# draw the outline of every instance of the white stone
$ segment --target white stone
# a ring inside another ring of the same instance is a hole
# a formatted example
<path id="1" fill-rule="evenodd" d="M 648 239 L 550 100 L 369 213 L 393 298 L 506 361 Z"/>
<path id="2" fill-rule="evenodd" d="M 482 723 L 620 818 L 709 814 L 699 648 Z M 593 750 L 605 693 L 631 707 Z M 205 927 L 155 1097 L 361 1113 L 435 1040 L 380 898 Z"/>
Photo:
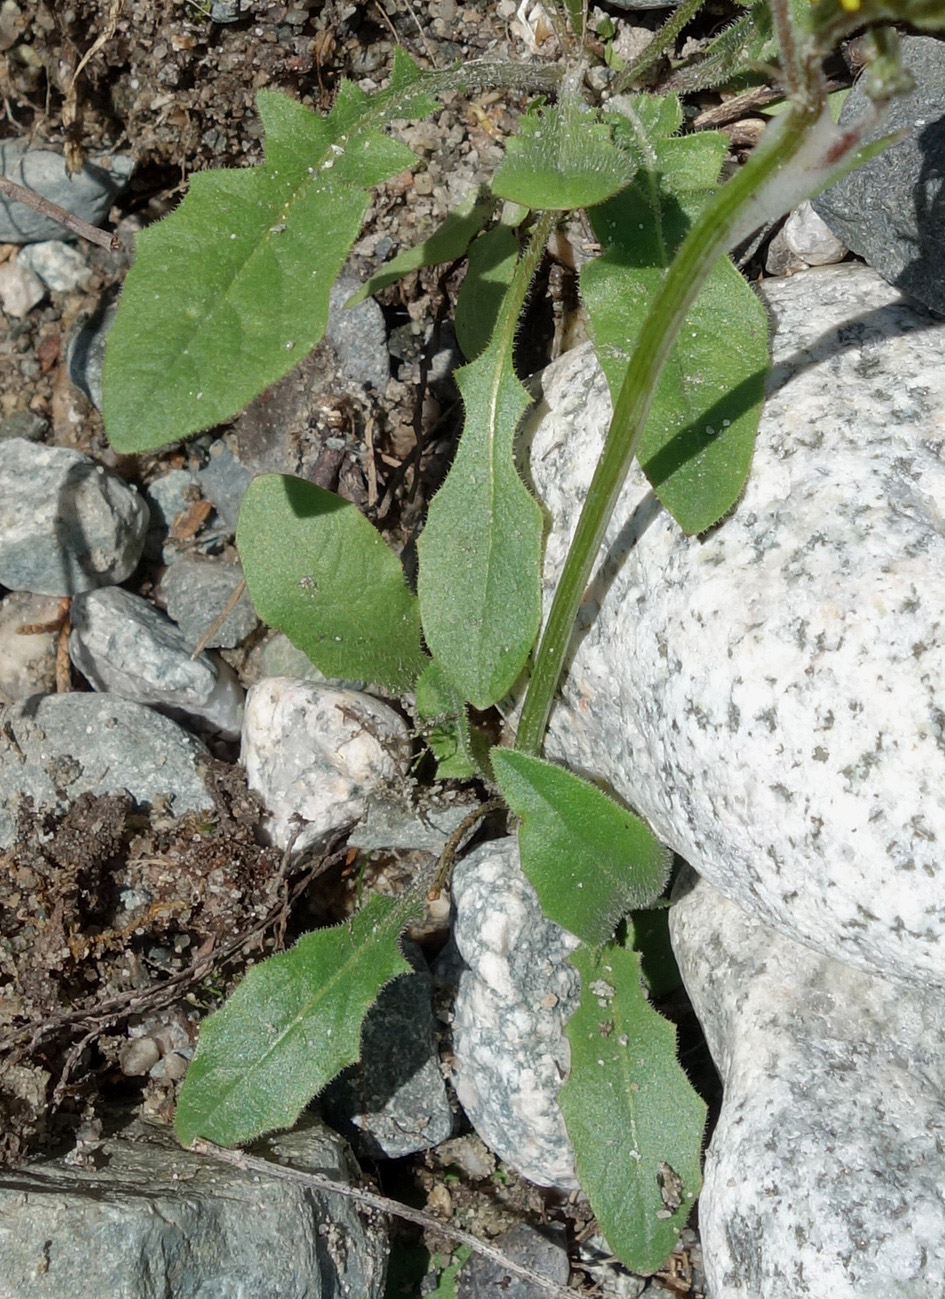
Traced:
<path id="1" fill-rule="evenodd" d="M 161 708 L 176 716 L 203 723 L 226 738 L 237 738 L 241 728 L 243 690 L 228 664 L 204 652 L 193 658 L 190 643 L 178 627 L 164 614 L 137 595 L 115 586 L 74 597 L 71 610 L 72 630 L 69 647 L 73 663 L 95 689 Z"/>
<path id="2" fill-rule="evenodd" d="M 60 240 L 48 240 L 26 245 L 17 255 L 16 262 L 20 267 L 24 267 L 40 279 L 48 288 L 58 292 L 71 292 L 85 288 L 91 277 L 91 269 L 85 257 L 74 247 Z"/>
<path id="3" fill-rule="evenodd" d="M 841 262 L 849 250 L 816 212 L 809 201 L 805 201 L 788 216 L 782 230 L 785 243 L 796 255 L 810 266 L 826 265 Z"/>
<path id="4" fill-rule="evenodd" d="M 945 983 L 945 564 L 945 325 L 916 308 L 867 268 L 847 263 L 772 282 L 765 293 L 775 318 L 774 361 L 750 481 L 733 515 L 703 538 L 687 538 L 657 502 L 638 469 L 631 472 L 606 539 L 607 554 L 589 589 L 563 697 L 553 715 L 548 755 L 603 777 L 650 821 L 657 834 L 724 892 L 774 927 L 845 962 L 939 985 Z M 577 349 L 546 370 L 531 456 L 532 478 L 554 521 L 545 562 L 546 607 L 609 420 L 610 398 L 590 349 Z"/>
<path id="5" fill-rule="evenodd" d="M 21 437 L 0 442 L 0 584 L 14 590 L 26 590 L 37 594 L 68 595 L 124 580 L 132 574 L 141 556 L 149 518 L 148 507 L 140 493 L 78 450 L 35 444 Z"/>
<path id="6" fill-rule="evenodd" d="M 516 840 L 505 839 L 481 844 L 455 867 L 452 883 L 454 914 L 453 941 L 462 963 L 458 976 L 452 1026 L 453 1086 L 473 1126 L 490 1148 L 531 1182 L 565 1191 L 577 1188 L 573 1152 L 556 1096 L 570 1069 L 570 1049 L 562 1027 L 579 998 L 579 976 L 567 959 L 578 940 L 544 917 L 537 896 L 520 868 Z M 440 972 L 450 981 L 454 957 L 448 951 Z"/>
<path id="7" fill-rule="evenodd" d="M 46 297 L 47 290 L 41 279 L 27 267 L 14 262 L 6 262 L 0 266 L 0 305 L 7 316 L 18 319 L 24 317 Z"/>
<path id="8" fill-rule="evenodd" d="M 241 756 L 250 788 L 259 793 L 267 812 L 266 829 L 272 843 L 283 850 L 291 843 L 296 853 L 327 838 L 331 833 L 360 819 L 372 794 L 403 785 L 411 756 L 407 726 L 397 712 L 372 696 L 309 681 L 273 676 L 256 684 L 247 695 L 243 727 Z"/>
<path id="9" fill-rule="evenodd" d="M 0 602 L 0 701 L 6 703 L 27 698 L 35 694 L 47 694 L 55 688 L 56 632 L 43 630 L 22 634 L 20 628 L 55 626 L 62 615 L 60 600 L 54 597 L 34 596 L 25 592 L 12 592 Z"/>
<path id="10" fill-rule="evenodd" d="M 670 919 L 674 948 L 686 986 L 725 1084 L 723 1106 L 707 1155 L 698 1216 L 711 1299 L 940 1299 L 945 1272 L 945 1007 L 941 998 L 913 985 L 861 973 L 779 935 L 690 873 L 680 881 Z"/>

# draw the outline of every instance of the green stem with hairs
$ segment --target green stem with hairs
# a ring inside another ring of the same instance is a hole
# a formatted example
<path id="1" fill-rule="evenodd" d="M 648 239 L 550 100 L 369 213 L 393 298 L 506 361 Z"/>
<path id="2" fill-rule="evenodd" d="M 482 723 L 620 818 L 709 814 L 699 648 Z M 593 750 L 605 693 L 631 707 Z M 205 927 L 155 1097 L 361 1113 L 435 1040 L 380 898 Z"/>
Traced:
<path id="1" fill-rule="evenodd" d="M 527 753 L 539 754 L 578 610 L 619 495 L 636 452 L 665 362 L 688 312 L 718 257 L 732 245 L 745 209 L 761 189 L 799 153 L 822 109 L 822 97 L 815 88 L 811 96 L 793 104 L 782 117 L 781 129 L 767 147 L 761 145 L 743 168 L 718 192 L 693 225 L 669 267 L 649 311 L 621 388 L 603 449 L 580 516 L 538 648 L 518 728 L 516 748 Z"/>

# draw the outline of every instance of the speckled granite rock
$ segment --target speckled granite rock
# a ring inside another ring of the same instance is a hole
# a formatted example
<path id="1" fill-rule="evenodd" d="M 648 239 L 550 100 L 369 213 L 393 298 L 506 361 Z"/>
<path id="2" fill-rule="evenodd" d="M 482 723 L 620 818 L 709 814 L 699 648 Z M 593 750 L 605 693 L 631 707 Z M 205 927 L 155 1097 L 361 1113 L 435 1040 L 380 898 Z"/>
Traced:
<path id="1" fill-rule="evenodd" d="M 371 1159 L 397 1158 L 433 1147 L 450 1137 L 453 1126 L 453 1113 L 440 1069 L 434 1034 L 431 975 L 419 947 L 405 939 L 402 945 L 414 972 L 388 983 L 368 1012 L 361 1031 L 361 1060 L 328 1085 L 320 1100 L 321 1111 L 351 1142 L 357 1152 Z"/>
<path id="2" fill-rule="evenodd" d="M 180 629 L 165 615 L 139 596 L 115 586 L 76 597 L 71 604 L 72 633 L 69 640 L 70 659 L 95 689 L 156 706 L 202 724 L 230 739 L 238 736 L 241 727 L 243 690 L 230 667 L 205 653 L 192 658 L 191 645 Z"/>
<path id="3" fill-rule="evenodd" d="M 671 918 L 674 951 L 725 1086 L 722 1111 L 708 1151 L 698 1215 L 712 1299 L 941 1299 L 945 1262 L 945 1004 L 925 990 L 851 969 L 779 935 L 689 872 L 680 882 Z"/>
<path id="4" fill-rule="evenodd" d="M 227 607 L 244 577 L 240 566 L 221 557 L 204 557 L 196 555 L 182 555 L 169 566 L 162 581 L 161 588 L 168 614 L 179 626 L 189 644 L 193 647 L 203 640 L 205 648 L 234 647 L 248 637 L 258 625 L 258 619 L 248 593 L 245 588 L 220 626 L 207 638 L 210 628 Z"/>
<path id="5" fill-rule="evenodd" d="M 570 1069 L 570 1050 L 562 1028 L 579 999 L 579 977 L 567 959 L 578 941 L 544 917 L 535 894 L 520 868 L 516 840 L 504 839 L 480 845 L 459 863 L 453 872 L 454 944 L 462 961 L 453 1011 L 453 1084 L 472 1125 L 487 1144 L 510 1165 L 534 1183 L 569 1191 L 577 1186 L 571 1147 L 556 1096 Z"/>
<path id="6" fill-rule="evenodd" d="M 14 838 L 17 812 L 25 795 L 32 798 L 35 810 L 65 812 L 82 793 L 107 794 L 127 792 L 142 806 L 163 802 L 174 816 L 214 807 L 200 771 L 207 752 L 203 746 L 171 720 L 140 704 L 107 695 L 83 693 L 36 696 L 8 707 L 0 717 L 0 848 L 8 847 Z"/>
<path id="7" fill-rule="evenodd" d="M 0 442 L 0 584 L 12 589 L 51 595 L 70 595 L 125 580 L 134 570 L 140 558 L 148 523 L 148 508 L 142 497 L 121 479 L 76 450 L 35 444 L 20 437 Z"/>
<path id="8" fill-rule="evenodd" d="M 241 759 L 246 769 L 249 787 L 259 793 L 268 813 L 266 827 L 272 843 L 285 849 L 291 841 L 298 852 L 361 818 L 369 795 L 389 784 L 400 786 L 406 777 L 410 754 L 407 728 L 401 716 L 372 696 L 292 678 L 272 677 L 261 681 L 248 692 L 243 726 Z"/>
<path id="9" fill-rule="evenodd" d="M 945 706 L 945 530 L 941 503 L 945 498 L 945 327 L 900 297 L 874 271 L 850 264 L 810 271 L 765 286 L 774 321 L 774 364 L 750 482 L 734 514 L 704 538 L 684 538 L 636 469 L 628 479 L 583 613 L 563 698 L 553 715 L 548 754 L 600 775 L 648 819 L 658 834 L 717 887 L 776 928 L 841 960 L 908 978 L 945 983 Z M 556 521 L 546 549 L 546 605 L 609 418 L 610 398 L 589 348 L 567 354 L 547 371 L 530 463 L 537 488 Z"/>
<path id="10" fill-rule="evenodd" d="M 137 1123 L 101 1143 L 101 1167 L 85 1170 L 54 1159 L 5 1174 L 0 1192 L 0 1263 L 5 1299 L 153 1299 L 158 1295 L 183 1299 L 244 1296 L 262 1299 L 381 1299 L 385 1287 L 387 1236 L 378 1219 L 362 1216 L 350 1201 L 206 1159 L 179 1148 L 170 1131 Z M 323 1126 L 312 1126 L 263 1140 L 255 1153 L 275 1162 L 349 1182 L 351 1171 L 341 1141 Z"/>
<path id="11" fill-rule="evenodd" d="M 523 1222 L 495 1238 L 493 1244 L 514 1261 L 531 1269 L 557 1286 L 567 1286 L 570 1272 L 566 1234 L 561 1226 L 547 1226 L 540 1229 Z M 547 1299 L 547 1289 L 506 1270 L 491 1260 L 479 1255 L 473 1255 L 461 1270 L 456 1281 L 456 1299 Z"/>
<path id="12" fill-rule="evenodd" d="M 945 164 L 945 43 L 931 36 L 903 36 L 901 43 L 904 64 L 916 80 L 913 92 L 893 99 L 874 133 L 875 137 L 902 130 L 905 138 L 870 159 L 812 201 L 815 210 L 842 241 L 893 284 L 939 312 L 945 314 L 945 265 L 941 252 L 945 235 L 943 179 Z M 854 85 L 841 110 L 839 121 L 842 126 L 860 118 L 869 106 L 864 78 Z"/>

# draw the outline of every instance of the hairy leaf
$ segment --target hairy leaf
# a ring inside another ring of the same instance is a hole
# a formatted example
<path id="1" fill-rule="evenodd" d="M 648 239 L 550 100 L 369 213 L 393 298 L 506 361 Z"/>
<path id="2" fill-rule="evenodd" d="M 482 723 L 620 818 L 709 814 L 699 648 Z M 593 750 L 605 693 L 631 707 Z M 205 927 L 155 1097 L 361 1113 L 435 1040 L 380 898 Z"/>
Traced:
<path id="1" fill-rule="evenodd" d="M 701 532 L 716 522 L 733 506 L 748 474 L 763 397 L 768 358 L 767 321 L 761 302 L 727 259 L 719 260 L 686 319 L 664 370 L 638 451 L 639 462 L 660 498 L 686 533 Z M 667 265 L 714 186 L 725 148 L 724 138 L 709 132 L 680 139 L 641 134 L 639 123 L 633 115 L 614 125 L 616 136 L 641 162 L 633 183 L 590 215 L 604 252 L 582 272 L 581 286 L 599 358 L 615 401 L 641 325 Z M 632 106 L 652 118 L 653 104 L 635 99 Z"/>
<path id="2" fill-rule="evenodd" d="M 225 1147 L 247 1142 L 268 1131 L 292 1127 L 304 1107 L 336 1074 L 359 1058 L 361 1025 L 367 1011 L 387 982 L 411 969 L 399 948 L 401 929 L 422 911 L 418 902 L 375 897 L 350 922 L 304 935 L 293 948 L 253 967 L 222 1008 L 201 1024 L 198 1048 L 183 1085 L 174 1122 L 178 1137 L 185 1146 L 200 1136 Z"/>
<path id="3" fill-rule="evenodd" d="M 368 189 L 415 162 L 412 151 L 383 135 L 370 99 L 350 83 L 343 84 L 332 112 L 323 118 L 283 94 L 260 91 L 257 107 L 265 129 L 265 160 L 261 166 L 237 170 L 213 170 L 193 175 L 186 200 L 172 215 L 140 232 L 135 261 L 124 284 L 118 316 L 108 338 L 104 370 L 104 416 L 109 438 L 119 451 L 134 452 L 154 448 L 225 420 L 296 365 L 322 337 L 327 319 L 330 289 L 359 230 L 369 199 Z M 401 60 L 399 76 L 407 84 L 411 74 Z"/>
<path id="4" fill-rule="evenodd" d="M 673 90 L 684 92 L 720 87 L 747 73 L 760 73 L 760 65 L 776 57 L 777 47 L 774 37 L 768 0 L 756 0 L 751 8 L 712 39 L 701 53 L 688 64 L 671 75 L 665 84 Z"/>
<path id="5" fill-rule="evenodd" d="M 495 173 L 491 187 L 498 196 L 535 209 L 569 209 L 594 206 L 618 192 L 631 179 L 633 168 L 626 155 L 613 144 L 609 128 L 575 96 L 568 96 L 560 102 L 527 114 L 521 119 L 520 134 L 509 139 L 505 157 Z"/>
<path id="6" fill-rule="evenodd" d="M 564 768 L 514 750 L 496 748 L 491 755 L 496 782 L 511 809 L 522 821 L 518 837 L 522 868 L 537 893 L 545 915 L 590 945 L 600 945 L 611 938 L 618 921 L 633 908 L 646 906 L 657 898 L 667 883 L 671 856 L 640 818 L 620 806 L 597 787 Z"/>
<path id="7" fill-rule="evenodd" d="M 428 660 L 421 649 L 419 611 L 417 599 L 407 588 L 399 561 L 380 536 L 354 505 L 301 479 L 272 473 L 253 479 L 243 496 L 236 539 L 245 577 L 256 610 L 264 621 L 285 633 L 326 676 L 364 679 L 392 690 L 410 689 Z"/>
<path id="8" fill-rule="evenodd" d="M 651 1273 L 659 1268 L 673 1250 L 700 1188 L 700 1146 L 707 1108 L 692 1089 L 676 1058 L 675 1028 L 656 1013 L 648 1003 L 640 977 L 640 955 L 612 945 L 598 953 L 581 946 L 570 956 L 582 979 L 581 1004 L 565 1027 L 571 1050 L 571 1072 L 558 1097 L 575 1153 L 578 1176 L 611 1250 L 633 1271 Z"/>
<path id="9" fill-rule="evenodd" d="M 465 702 L 446 677 L 440 664 L 432 659 L 416 682 L 415 703 L 417 716 L 427 722 L 424 735 L 438 763 L 437 779 L 466 779 L 477 773 L 477 767 L 472 755 L 469 726 Z"/>
<path id="10" fill-rule="evenodd" d="M 487 347 L 500 315 L 504 298 L 514 275 L 518 257 L 518 242 L 512 230 L 503 224 L 479 236 L 470 246 L 466 273 L 457 299 L 455 311 L 455 327 L 457 340 L 464 355 L 470 361 L 479 356 Z"/>
<path id="11" fill-rule="evenodd" d="M 455 372 L 465 407 L 464 431 L 455 460 L 446 481 L 431 503 L 427 523 L 418 544 L 420 562 L 418 590 L 426 641 L 454 687 L 477 708 L 486 709 L 506 694 L 522 669 L 536 637 L 540 619 L 541 510 L 520 479 L 513 458 L 514 433 L 530 399 L 513 371 L 512 354 L 519 311 L 544 243 L 545 236 L 532 239 L 527 255 L 522 257 L 505 298 L 496 331 L 486 350 L 475 361 Z"/>
<path id="12" fill-rule="evenodd" d="M 421 243 L 403 251 L 391 259 L 366 282 L 346 303 L 346 307 L 352 307 L 414 270 L 423 267 L 451 262 L 465 255 L 471 241 L 489 218 L 494 204 L 487 198 L 479 198 L 474 191 L 461 205 L 447 215 L 439 227 Z"/>

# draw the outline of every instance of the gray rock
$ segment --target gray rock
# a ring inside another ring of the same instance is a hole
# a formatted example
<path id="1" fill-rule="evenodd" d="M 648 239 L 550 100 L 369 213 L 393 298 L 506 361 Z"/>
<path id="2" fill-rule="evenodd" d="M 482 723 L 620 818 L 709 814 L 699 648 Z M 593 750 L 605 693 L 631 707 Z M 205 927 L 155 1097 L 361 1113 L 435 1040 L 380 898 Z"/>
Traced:
<path id="1" fill-rule="evenodd" d="M 834 264 L 842 261 L 849 251 L 844 243 L 834 235 L 832 231 L 817 213 L 809 201 L 805 201 L 787 217 L 782 230 L 786 244 L 794 254 L 809 266 Z"/>
<path id="2" fill-rule="evenodd" d="M 95 689 L 160 708 L 193 721 L 202 722 L 228 739 L 237 737 L 241 727 L 243 691 L 229 666 L 204 652 L 193 659 L 189 642 L 173 622 L 144 599 L 120 588 L 114 587 L 82 595 L 73 600 L 71 614 L 73 628 L 68 647 L 73 663 Z"/>
<path id="3" fill-rule="evenodd" d="M 348 298 L 361 287 L 359 281 L 349 276 L 342 276 L 336 281 L 331 290 L 329 315 L 326 327 L 326 337 L 338 354 L 343 375 L 351 381 L 375 388 L 383 393 L 390 376 L 390 364 L 385 321 L 379 305 L 371 297 L 348 310 L 344 305 Z"/>
<path id="4" fill-rule="evenodd" d="M 28 410 L 18 410 L 0 422 L 0 439 L 5 440 L 20 438 L 32 442 L 42 441 L 49 427 L 48 421 L 41 416 Z"/>
<path id="5" fill-rule="evenodd" d="M 13 842 L 17 812 L 26 796 L 31 797 L 37 810 L 64 813 L 82 793 L 107 794 L 127 792 L 141 806 L 164 802 L 175 817 L 214 806 L 200 774 L 206 752 L 201 744 L 169 719 L 139 704 L 105 695 L 72 693 L 35 697 L 11 705 L 3 712 L 0 727 L 0 847 L 7 847 Z"/>
<path id="6" fill-rule="evenodd" d="M 735 512 L 704 538 L 685 538 L 635 468 L 625 486 L 582 612 L 571 665 L 551 726 L 548 755 L 599 775 L 647 819 L 661 838 L 725 893 L 774 927 L 839 959 L 899 977 L 945 984 L 945 800 L 945 723 L 938 699 L 945 676 L 945 534 L 940 505 L 945 496 L 945 327 L 905 301 L 868 268 L 849 263 L 769 282 L 764 294 L 775 315 L 774 361 L 750 479 Z M 590 349 L 577 349 L 546 371 L 539 424 L 530 428 L 534 482 L 555 521 L 546 546 L 545 578 L 547 603 L 610 417 L 610 399 Z"/>
<path id="7" fill-rule="evenodd" d="M 945 173 L 945 44 L 929 36 L 904 36 L 901 43 L 904 65 L 912 72 L 916 85 L 910 94 L 894 98 L 876 130 L 875 137 L 902 129 L 908 132 L 905 138 L 864 163 L 813 201 L 814 208 L 838 238 L 895 286 L 939 312 L 945 312 L 945 266 L 941 254 L 945 236 L 943 177 Z M 864 80 L 856 83 L 841 109 L 840 126 L 862 117 L 868 106 Z"/>
<path id="8" fill-rule="evenodd" d="M 351 1140 L 357 1152 L 371 1159 L 396 1158 L 434 1147 L 452 1135 L 453 1115 L 440 1067 L 434 1036 L 431 974 L 418 947 L 406 940 L 402 946 L 415 973 L 400 977 L 385 987 L 365 1018 L 361 1035 L 361 1060 L 328 1086 L 320 1101 L 323 1114 Z"/>
<path id="9" fill-rule="evenodd" d="M 334 831 L 361 819 L 369 796 L 389 787 L 398 788 L 406 778 L 410 755 L 408 732 L 403 719 L 392 709 L 369 695 L 290 678 L 266 678 L 251 688 L 246 699 L 241 755 L 250 788 L 259 793 L 267 812 L 266 831 L 272 843 L 285 850 L 291 842 L 297 852 L 325 839 Z"/>
<path id="10" fill-rule="evenodd" d="M 382 1299 L 386 1267 L 386 1238 L 377 1218 L 362 1217 L 351 1201 L 206 1159 L 179 1148 L 169 1130 L 137 1123 L 101 1142 L 101 1167 L 85 1169 L 50 1160 L 6 1174 L 0 1192 L 0 1269 L 8 1299 L 153 1299 L 156 1294 L 181 1299 L 248 1296 L 258 1299 Z M 262 1141 L 258 1153 L 273 1162 L 349 1182 L 351 1176 L 340 1140 L 324 1128 L 313 1127 Z"/>
<path id="11" fill-rule="evenodd" d="M 61 616 L 60 600 L 55 597 L 34 596 L 26 592 L 13 592 L 0 602 L 0 701 L 6 703 L 55 690 L 56 631 L 19 634 L 23 626 L 56 624 Z"/>
<path id="12" fill-rule="evenodd" d="M 201 641 L 216 619 L 221 615 L 243 580 L 242 570 L 237 563 L 217 558 L 182 555 L 169 567 L 161 585 L 169 616 L 177 623 L 189 644 L 194 646 Z M 254 631 L 259 621 L 245 588 L 219 629 L 204 643 L 207 648 L 237 646 Z"/>
<path id="13" fill-rule="evenodd" d="M 365 814 L 348 836 L 348 843 L 366 852 L 388 849 L 417 850 L 440 856 L 453 832 L 478 805 L 477 801 L 445 801 L 439 804 L 429 800 L 422 806 L 416 806 L 404 790 L 391 792 L 368 800 Z M 472 826 L 471 835 L 479 826 Z"/>
<path id="14" fill-rule="evenodd" d="M 91 276 L 91 269 L 85 257 L 71 245 L 57 239 L 27 245 L 18 254 L 16 260 L 18 265 L 25 267 L 40 279 L 48 288 L 58 292 L 72 292 L 85 288 Z"/>
<path id="15" fill-rule="evenodd" d="M 67 448 L 44 446 L 16 438 L 0 442 L 0 584 L 14 590 L 27 590 L 37 594 L 70 595 L 124 580 L 133 572 L 141 556 L 148 523 L 148 506 L 132 487 L 82 453 Z"/>
<path id="16" fill-rule="evenodd" d="M 0 305 L 6 315 L 15 319 L 20 319 L 24 317 L 45 298 L 47 290 L 43 282 L 27 267 L 14 262 L 6 262 L 0 266 Z"/>
<path id="17" fill-rule="evenodd" d="M 807 269 L 807 263 L 788 244 L 782 227 L 771 240 L 766 251 L 765 262 L 765 269 L 768 275 L 777 277 L 792 275 L 801 270 Z"/>
<path id="18" fill-rule="evenodd" d="M 606 1240 L 600 1234 L 596 1234 L 578 1243 L 577 1258 L 581 1269 L 587 1273 L 601 1299 L 638 1299 L 648 1291 L 647 1282 L 645 1278 L 627 1271 L 614 1257 Z"/>
<path id="19" fill-rule="evenodd" d="M 175 469 L 150 483 L 143 491 L 150 510 L 150 522 L 145 544 L 145 555 L 149 559 L 170 564 L 180 558 L 178 548 L 168 540 L 175 518 L 186 511 L 201 495 L 195 475 L 184 469 Z"/>
<path id="20" fill-rule="evenodd" d="M 133 168 L 132 160 L 118 155 L 111 155 L 107 168 L 90 160 L 73 176 L 68 175 L 64 156 L 47 150 L 32 148 L 21 138 L 0 143 L 0 171 L 6 178 L 33 190 L 92 225 L 97 225 L 106 217 L 114 199 L 126 182 Z M 0 242 L 21 244 L 44 240 L 56 240 L 71 237 L 62 225 L 5 196 L 0 196 Z"/>
<path id="21" fill-rule="evenodd" d="M 840 1296 L 940 1299 L 945 1268 L 945 1007 L 924 989 L 854 970 L 779 935 L 691 874 L 680 881 L 671 915 L 672 939 L 681 971 L 724 1083 L 724 1104 L 707 1155 L 698 1215 L 712 1299 L 836 1299 Z"/>
<path id="22" fill-rule="evenodd" d="M 551 1282 L 561 1286 L 567 1286 L 570 1270 L 565 1232 L 562 1227 L 546 1226 L 539 1229 L 526 1223 L 521 1223 L 497 1237 L 492 1243 L 514 1261 L 533 1270 Z M 475 1253 L 457 1275 L 456 1299 L 547 1299 L 548 1290 L 504 1269 L 489 1259 Z"/>
<path id="23" fill-rule="evenodd" d="M 198 471 L 196 476 L 203 496 L 212 503 L 229 530 L 235 534 L 242 497 L 253 476 L 252 471 L 240 462 L 225 442 L 217 441 L 211 447 L 207 464 Z"/>
<path id="24" fill-rule="evenodd" d="M 117 302 L 106 298 L 99 305 L 94 312 L 80 316 L 69 338 L 66 349 L 66 365 L 70 380 L 99 411 L 102 407 L 102 374 L 107 336 L 117 314 Z"/>
<path id="25" fill-rule="evenodd" d="M 453 1085 L 474 1129 L 497 1154 L 530 1181 L 568 1191 L 576 1188 L 573 1153 L 556 1096 L 570 1069 L 570 1050 L 562 1028 L 579 1001 L 579 977 L 567 959 L 578 941 L 543 916 L 537 897 L 520 868 L 516 840 L 504 839 L 477 846 L 454 870 L 452 888 L 454 911 L 453 940 L 461 961 L 452 1019 Z"/>

